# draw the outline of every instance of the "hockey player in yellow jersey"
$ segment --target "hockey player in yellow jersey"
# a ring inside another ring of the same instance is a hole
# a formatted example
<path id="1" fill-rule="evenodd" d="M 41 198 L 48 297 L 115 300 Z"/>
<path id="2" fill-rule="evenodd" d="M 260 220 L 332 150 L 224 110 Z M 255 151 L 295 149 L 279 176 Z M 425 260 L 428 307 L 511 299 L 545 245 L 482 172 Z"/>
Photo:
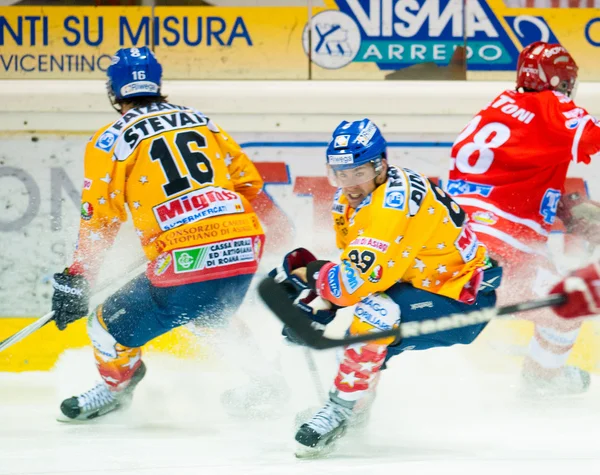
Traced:
<path id="1" fill-rule="evenodd" d="M 88 330 L 102 382 L 88 392 L 64 401 L 60 407 L 66 419 L 87 420 L 117 409 L 130 400 L 133 389 L 145 374 L 140 347 L 156 337 L 190 321 L 213 327 L 224 326 L 243 300 L 260 260 L 264 241 L 263 230 L 250 202 L 262 189 L 262 180 L 253 164 L 233 139 L 208 118 L 192 108 L 169 104 L 160 92 L 162 68 L 148 47 L 121 49 L 116 53 L 108 70 L 108 89 L 112 104 L 123 116 L 101 129 L 90 139 L 85 151 L 80 230 L 73 264 L 62 273 L 55 274 L 52 307 L 59 330 L 88 313 L 89 290 L 93 285 L 106 251 L 110 248 L 128 209 L 148 262 L 147 270 L 110 297 L 89 315 Z"/>
<path id="2" fill-rule="evenodd" d="M 488 259 L 486 249 L 471 230 L 464 212 L 440 187 L 417 172 L 388 165 L 385 140 L 374 123 L 365 119 L 357 122 L 342 122 L 336 129 L 327 149 L 327 165 L 330 181 L 338 188 L 332 208 L 337 244 L 342 253 L 338 263 L 318 260 L 306 249 L 298 249 L 287 254 L 282 265 L 270 273 L 277 283 L 285 284 L 295 302 L 315 322 L 325 326 L 334 318 L 337 308 L 355 305 L 354 318 L 348 331 L 350 335 L 391 329 L 401 322 L 416 321 L 493 306 L 496 300 L 495 291 L 501 281 L 501 268 Z M 471 343 L 486 325 L 480 324 L 463 328 L 395 341 L 387 339 L 346 347 L 326 405 L 297 431 L 296 440 L 300 445 L 298 456 L 321 451 L 344 433 L 348 423 L 370 405 L 381 369 L 389 358 L 404 351 Z M 294 341 L 292 329 L 284 328 L 284 334 Z"/>

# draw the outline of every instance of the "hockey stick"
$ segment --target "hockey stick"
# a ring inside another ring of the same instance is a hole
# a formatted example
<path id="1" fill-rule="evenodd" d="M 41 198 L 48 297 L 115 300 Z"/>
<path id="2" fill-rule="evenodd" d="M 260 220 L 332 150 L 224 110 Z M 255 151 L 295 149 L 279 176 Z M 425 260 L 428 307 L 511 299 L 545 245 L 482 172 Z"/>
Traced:
<path id="1" fill-rule="evenodd" d="M 311 349 L 305 346 L 303 349 L 305 358 L 313 384 L 316 393 L 320 403 L 322 403 L 326 400 L 325 393 L 320 377 Z"/>
<path id="2" fill-rule="evenodd" d="M 44 326 L 48 323 L 53 320 L 54 312 L 52 311 L 45 315 L 6 339 L 0 341 L 0 352 L 6 349 L 30 335 Z M 95 288 L 93 294 L 96 294 L 105 290 L 114 283 L 114 279 L 107 279 Z M 138 261 L 127 269 L 125 273 L 126 275 L 132 272 L 142 265 L 146 263 L 146 260 L 142 261 Z"/>
<path id="3" fill-rule="evenodd" d="M 308 319 L 305 313 L 293 304 L 285 290 L 270 277 L 266 277 L 259 285 L 258 292 L 261 298 L 267 306 L 285 325 L 289 326 L 306 345 L 315 349 L 327 349 L 390 337 L 400 339 L 404 337 L 415 337 L 487 322 L 499 316 L 563 304 L 567 300 L 565 295 L 552 295 L 540 300 L 534 300 L 501 307 L 484 309 L 463 314 L 454 314 L 434 319 L 425 320 L 418 322 L 409 322 L 401 324 L 399 328 L 379 332 L 357 335 L 340 339 L 328 338 L 314 328 L 312 321 Z"/>

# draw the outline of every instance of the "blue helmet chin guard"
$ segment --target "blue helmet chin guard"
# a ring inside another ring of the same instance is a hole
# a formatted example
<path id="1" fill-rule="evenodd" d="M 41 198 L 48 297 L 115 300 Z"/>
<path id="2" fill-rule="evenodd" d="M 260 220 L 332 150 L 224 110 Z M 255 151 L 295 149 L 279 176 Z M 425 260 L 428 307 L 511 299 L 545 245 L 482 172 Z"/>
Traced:
<path id="1" fill-rule="evenodd" d="M 153 52 L 148 47 L 144 46 L 139 48 L 120 48 L 112 58 L 112 62 L 107 71 L 108 78 L 107 85 L 109 96 L 113 105 L 118 101 L 141 96 L 160 96 L 161 81 L 162 73 L 162 67 L 155 57 Z"/>
<path id="2" fill-rule="evenodd" d="M 382 166 L 382 159 L 386 158 L 387 143 L 377 126 L 370 120 L 366 118 L 359 121 L 350 122 L 344 121 L 338 125 L 332 135 L 332 139 L 327 148 L 327 163 L 331 178 L 335 181 L 335 176 L 338 172 L 355 168 L 368 163 L 373 163 L 374 176 L 378 175 Z M 335 186 L 340 184 L 331 183 Z"/>

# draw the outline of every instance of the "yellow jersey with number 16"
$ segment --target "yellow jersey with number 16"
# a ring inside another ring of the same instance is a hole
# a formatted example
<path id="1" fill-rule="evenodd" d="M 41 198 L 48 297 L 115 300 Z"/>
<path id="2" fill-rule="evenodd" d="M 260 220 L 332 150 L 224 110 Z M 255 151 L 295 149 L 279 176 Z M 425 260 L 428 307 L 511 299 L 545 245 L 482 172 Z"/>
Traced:
<path id="1" fill-rule="evenodd" d="M 155 286 L 170 286 L 255 272 L 264 246 L 264 233 L 250 202 L 261 190 L 263 183 L 257 169 L 235 141 L 208 118 L 196 110 L 167 103 L 156 103 L 149 106 L 130 110 L 115 122 L 99 130 L 88 143 L 85 154 L 80 230 L 72 271 L 94 280 L 105 251 L 111 246 L 121 223 L 127 219 L 126 207 L 128 208 L 145 254 L 150 262 L 146 273 Z"/>

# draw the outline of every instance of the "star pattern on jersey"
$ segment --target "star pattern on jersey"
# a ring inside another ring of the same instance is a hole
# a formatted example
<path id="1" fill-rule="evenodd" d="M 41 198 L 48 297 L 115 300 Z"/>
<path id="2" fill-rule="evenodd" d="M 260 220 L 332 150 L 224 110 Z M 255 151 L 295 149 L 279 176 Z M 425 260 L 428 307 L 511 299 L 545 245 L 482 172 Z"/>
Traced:
<path id="1" fill-rule="evenodd" d="M 431 283 L 431 281 L 427 278 L 423 280 L 422 281 L 422 286 L 425 287 L 429 287 Z"/>
<path id="2" fill-rule="evenodd" d="M 402 255 L 403 258 L 405 258 L 409 257 L 410 253 L 408 250 L 404 250 L 401 255 Z"/>
<path id="3" fill-rule="evenodd" d="M 355 222 L 353 218 L 352 217 L 349 221 L 348 226 L 349 224 L 349 228 L 350 227 L 354 226 Z"/>
<path id="4" fill-rule="evenodd" d="M 134 201 L 133 204 L 133 208 L 137 210 L 138 209 L 142 206 L 141 205 L 139 201 Z"/>
<path id="5" fill-rule="evenodd" d="M 360 362 L 359 364 L 361 371 L 366 372 L 372 372 L 374 368 L 378 366 L 378 364 L 374 362 Z"/>
<path id="6" fill-rule="evenodd" d="M 456 271 L 452 273 L 452 277 L 456 277 L 459 273 L 459 271 Z"/>
<path id="7" fill-rule="evenodd" d="M 111 222 L 117 224 L 115 223 L 120 223 L 120 219 L 116 216 L 114 217 L 113 217 Z"/>
<path id="8" fill-rule="evenodd" d="M 440 285 L 441 281 L 440 280 L 436 280 L 435 283 L 436 286 Z"/>
<path id="9" fill-rule="evenodd" d="M 122 367 L 126 367 L 130 369 L 131 369 L 137 364 L 141 357 L 141 353 L 138 352 L 137 354 L 130 358 L 128 362 L 120 366 Z"/>
<path id="10" fill-rule="evenodd" d="M 391 259 L 390 259 L 387 264 L 388 268 L 393 268 L 395 264 L 395 261 Z"/>
<path id="11" fill-rule="evenodd" d="M 243 171 L 242 170 L 239 174 L 239 177 L 243 177 L 245 176 L 245 172 Z"/>
<path id="12" fill-rule="evenodd" d="M 227 174 L 226 176 L 227 180 L 230 180 L 231 178 L 230 174 Z"/>
<path id="13" fill-rule="evenodd" d="M 435 212 L 435 208 L 431 207 L 429 207 L 428 210 L 429 214 L 433 215 Z"/>
<path id="14" fill-rule="evenodd" d="M 142 185 L 148 183 L 149 181 L 147 176 L 141 176 L 139 180 L 139 181 Z"/>
<path id="15" fill-rule="evenodd" d="M 443 250 L 446 246 L 446 244 L 442 242 L 440 243 L 438 243 L 436 247 L 440 250 Z"/>
<path id="16" fill-rule="evenodd" d="M 401 236 L 397 236 L 394 242 L 397 244 L 399 244 L 404 237 L 405 236 L 399 235 Z"/>
<path id="17" fill-rule="evenodd" d="M 215 155 L 216 159 L 220 159 L 220 157 L 221 157 L 219 153 L 216 153 Z"/>
<path id="18" fill-rule="evenodd" d="M 117 192 L 115 191 L 114 191 L 110 193 L 110 198 L 113 199 L 117 196 Z"/>
<path id="19" fill-rule="evenodd" d="M 364 234 L 364 229 L 359 229 L 357 233 L 360 237 L 361 236 Z"/>
<path id="20" fill-rule="evenodd" d="M 415 264 L 413 268 L 413 269 L 417 269 L 421 272 L 423 272 L 426 267 L 425 263 L 421 260 L 417 258 L 415 258 Z"/>
<path id="21" fill-rule="evenodd" d="M 90 241 L 95 242 L 96 242 L 101 240 L 101 236 L 100 233 L 94 231 L 90 231 L 88 237 Z"/>
<path id="22" fill-rule="evenodd" d="M 232 158 L 230 154 L 228 153 L 227 153 L 224 161 L 225 161 L 226 166 L 230 166 L 232 162 Z"/>
<path id="23" fill-rule="evenodd" d="M 444 223 L 442 224 L 448 224 L 449 220 L 449 218 L 448 217 L 444 217 L 442 222 Z"/>
<path id="24" fill-rule="evenodd" d="M 137 228 L 136 229 L 136 233 L 139 237 L 143 237 L 144 234 L 143 231 Z"/>
<path id="25" fill-rule="evenodd" d="M 447 272 L 447 269 L 445 265 L 439 264 L 436 270 L 439 274 L 442 274 Z"/>
<path id="26" fill-rule="evenodd" d="M 105 204 L 106 203 L 106 199 L 102 196 L 98 199 L 98 203 L 101 205 Z"/>
<path id="27" fill-rule="evenodd" d="M 355 353 L 359 355 L 362 354 L 362 348 L 366 346 L 367 343 L 355 343 L 357 344 L 350 345 L 349 344 L 348 349 L 352 349 Z"/>
<path id="28" fill-rule="evenodd" d="M 340 370 L 340 374 L 342 377 L 340 384 L 346 384 L 350 387 L 354 387 L 355 383 L 361 378 L 356 377 L 356 373 L 353 371 L 349 373 L 345 373 L 341 371 Z"/>
<path id="29" fill-rule="evenodd" d="M 102 181 L 108 184 L 110 184 L 112 180 L 112 179 L 109 173 L 107 173 L 105 177 L 99 179 Z"/>

